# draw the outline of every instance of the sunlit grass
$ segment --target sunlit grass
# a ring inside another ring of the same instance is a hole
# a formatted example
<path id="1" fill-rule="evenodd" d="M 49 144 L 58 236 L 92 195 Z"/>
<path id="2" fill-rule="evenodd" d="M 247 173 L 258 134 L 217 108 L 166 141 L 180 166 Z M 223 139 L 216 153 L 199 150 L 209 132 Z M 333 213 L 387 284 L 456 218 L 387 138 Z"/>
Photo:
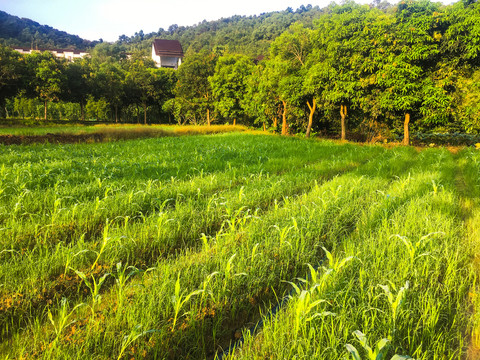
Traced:
<path id="1" fill-rule="evenodd" d="M 431 149 L 420 152 L 410 148 L 387 148 L 273 137 L 265 135 L 232 133 L 210 136 L 168 137 L 95 144 L 0 146 L 0 320 L 2 339 L 0 353 L 11 358 L 119 359 L 123 358 L 214 359 L 244 332 L 246 343 L 227 357 L 247 359 L 286 358 L 338 359 L 356 353 L 364 359 L 378 343 L 385 360 L 397 354 L 422 359 L 462 359 L 479 332 L 475 280 L 478 269 L 474 255 L 479 243 L 468 233 L 477 229 L 480 157 L 473 149 L 454 155 L 443 149 Z M 268 315 L 273 306 L 287 295 L 289 299 L 274 317 Z M 252 334 L 245 331 L 265 316 L 263 329 Z M 170 130 L 206 134 L 214 127 Z"/>

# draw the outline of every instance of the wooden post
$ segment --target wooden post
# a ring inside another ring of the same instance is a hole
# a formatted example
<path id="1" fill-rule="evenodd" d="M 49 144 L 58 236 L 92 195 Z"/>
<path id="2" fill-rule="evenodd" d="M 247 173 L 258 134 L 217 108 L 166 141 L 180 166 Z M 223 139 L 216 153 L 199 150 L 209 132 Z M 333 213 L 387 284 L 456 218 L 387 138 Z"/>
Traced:
<path id="1" fill-rule="evenodd" d="M 409 130 L 410 114 L 408 113 L 405 114 L 404 129 L 404 134 L 403 145 L 409 146 Z"/>
<path id="2" fill-rule="evenodd" d="M 346 138 L 346 126 L 345 121 L 347 114 L 347 109 L 346 105 L 343 105 L 342 103 L 340 111 L 341 119 L 341 140 L 345 140 Z"/>
<path id="3" fill-rule="evenodd" d="M 282 135 L 287 135 L 287 121 L 286 119 L 287 105 L 285 101 L 282 101 L 283 106 L 282 121 Z"/>
<path id="4" fill-rule="evenodd" d="M 312 106 L 307 100 L 307 104 L 310 110 L 309 119 L 306 133 L 306 137 L 309 138 L 313 121 L 313 116 L 316 109 L 316 102 L 315 98 L 313 98 L 312 102 Z"/>

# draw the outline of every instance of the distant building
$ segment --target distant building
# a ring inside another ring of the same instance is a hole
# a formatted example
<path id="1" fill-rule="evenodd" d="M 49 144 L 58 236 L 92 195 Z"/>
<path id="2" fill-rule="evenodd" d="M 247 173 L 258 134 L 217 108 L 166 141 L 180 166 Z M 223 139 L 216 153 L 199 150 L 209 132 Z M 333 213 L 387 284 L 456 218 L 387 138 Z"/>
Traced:
<path id="1" fill-rule="evenodd" d="M 184 56 L 182 47 L 179 41 L 173 40 L 155 39 L 152 45 L 152 57 L 157 67 L 162 67 L 178 69 Z"/>
<path id="2" fill-rule="evenodd" d="M 70 49 L 34 49 L 22 47 L 13 47 L 14 50 L 23 54 L 30 54 L 33 52 L 42 52 L 47 51 L 59 58 L 64 58 L 69 61 L 73 61 L 75 59 L 83 58 L 90 55 L 87 52 L 78 50 Z"/>

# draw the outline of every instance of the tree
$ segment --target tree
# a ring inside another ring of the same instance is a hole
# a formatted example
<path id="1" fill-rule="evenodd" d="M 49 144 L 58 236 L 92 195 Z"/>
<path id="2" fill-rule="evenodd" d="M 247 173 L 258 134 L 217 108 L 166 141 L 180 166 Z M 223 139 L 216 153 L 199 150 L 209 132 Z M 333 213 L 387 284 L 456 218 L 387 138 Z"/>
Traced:
<path id="1" fill-rule="evenodd" d="M 174 91 L 177 81 L 177 70 L 166 68 L 150 68 L 149 71 L 151 73 L 152 91 L 151 96 L 154 103 L 158 105 L 161 110 L 164 111 L 164 104 L 168 101 L 175 98 Z"/>
<path id="2" fill-rule="evenodd" d="M 64 65 L 64 61 L 57 58 L 49 52 L 45 52 L 41 53 L 34 53 L 28 56 L 27 57 L 27 65 L 33 75 L 31 84 L 33 91 L 38 98 L 44 102 L 44 119 L 47 120 L 47 110 L 49 101 L 58 101 L 62 92 L 62 85 L 65 81 Z"/>
<path id="3" fill-rule="evenodd" d="M 122 104 L 124 97 L 124 88 L 125 72 L 118 63 L 105 62 L 101 64 L 95 73 L 94 84 L 95 84 L 96 94 L 95 93 L 97 99 L 105 98 L 112 107 L 113 107 L 114 111 L 115 122 L 118 122 L 119 118 L 118 110 Z"/>
<path id="4" fill-rule="evenodd" d="M 138 102 L 142 105 L 144 113 L 144 124 L 147 125 L 147 104 L 151 101 L 153 92 L 153 87 L 151 74 L 142 60 L 131 61 L 125 79 L 125 84 L 124 86 L 126 95 L 126 99 L 133 103 Z"/>
<path id="5" fill-rule="evenodd" d="M 0 107 L 4 105 L 7 98 L 15 96 L 21 88 L 22 75 L 25 73 L 25 64 L 24 59 L 20 57 L 20 54 L 6 47 L 0 46 Z"/>
<path id="6" fill-rule="evenodd" d="M 363 96 L 360 79 L 363 62 L 362 53 L 364 49 L 359 46 L 358 36 L 365 28 L 365 17 L 369 10 L 369 6 L 361 6 L 347 0 L 342 6 L 337 6 L 332 9 L 332 13 L 321 17 L 315 24 L 316 30 L 315 41 L 320 51 L 325 55 L 324 62 L 328 70 L 328 79 L 324 91 L 325 100 L 335 107 L 340 106 L 341 139 L 346 140 L 346 120 L 349 107 L 354 107 Z"/>
<path id="7" fill-rule="evenodd" d="M 455 108 L 456 110 L 456 117 L 460 122 L 467 133 L 480 134 L 480 68 L 475 71 L 465 74 L 465 76 L 460 76 L 457 81 L 456 86 L 456 93 L 457 103 Z"/>
<path id="8" fill-rule="evenodd" d="M 213 108 L 213 104 L 212 89 L 209 81 L 209 77 L 214 75 L 215 71 L 215 66 L 218 58 L 215 54 L 204 51 L 199 53 L 187 56 L 181 66 L 177 71 L 178 81 L 175 90 L 175 95 L 179 98 L 181 98 L 184 105 L 188 105 L 196 118 L 204 119 L 209 126 L 211 123 L 211 112 Z"/>
<path id="9" fill-rule="evenodd" d="M 404 144 L 409 145 L 409 128 L 412 112 L 430 114 L 429 121 L 440 121 L 445 120 L 445 111 L 434 111 L 439 109 L 444 110 L 448 105 L 448 97 L 445 91 L 436 85 L 431 75 L 435 71 L 439 55 L 438 44 L 435 39 L 435 23 L 434 12 L 438 12 L 438 5 L 422 0 L 418 1 L 407 0 L 400 3 L 397 10 L 395 27 L 393 28 L 395 41 L 391 42 L 385 52 L 383 65 L 378 75 L 378 84 L 383 87 L 381 102 L 383 109 L 404 113 Z"/>
<path id="10" fill-rule="evenodd" d="M 81 114 L 81 119 L 85 121 L 85 110 L 84 108 L 88 98 L 92 91 L 92 82 L 91 75 L 93 71 L 90 59 L 86 58 L 77 60 L 68 64 L 65 69 L 66 81 L 66 87 L 63 98 L 68 101 L 74 102 L 80 104 Z"/>
<path id="11" fill-rule="evenodd" d="M 244 114 L 243 101 L 244 95 L 246 91 L 247 85 L 246 81 L 254 66 L 253 62 L 247 56 L 235 55 L 224 55 L 219 58 L 216 65 L 214 75 L 208 79 L 212 88 L 212 94 L 214 98 L 214 105 L 218 112 L 224 117 L 233 119 L 235 125 L 236 119 Z"/>
<path id="12" fill-rule="evenodd" d="M 254 118 L 256 122 L 262 123 L 265 131 L 266 129 L 266 124 L 271 120 L 273 120 L 273 128 L 277 130 L 278 119 L 281 114 L 281 104 L 279 101 L 278 97 L 275 93 L 274 89 L 268 81 L 268 76 L 266 70 L 267 62 L 261 62 L 252 69 L 252 73 L 246 78 L 246 91 L 244 96 L 243 105 L 246 115 Z"/>
<path id="13" fill-rule="evenodd" d="M 301 104 L 307 104 L 309 111 L 306 135 L 309 138 L 313 121 L 313 117 L 317 107 L 317 96 L 321 87 L 320 82 L 321 56 L 313 50 L 314 46 L 313 36 L 314 34 L 311 29 L 305 28 L 302 24 L 296 23 L 274 41 L 271 48 L 271 55 L 278 61 L 283 61 L 288 69 L 288 77 L 281 80 L 279 84 L 283 89 L 283 98 L 284 110 L 288 99 L 290 106 L 297 110 L 301 108 Z M 296 82 L 299 86 L 294 86 Z M 285 124 L 285 116 L 283 116 Z"/>

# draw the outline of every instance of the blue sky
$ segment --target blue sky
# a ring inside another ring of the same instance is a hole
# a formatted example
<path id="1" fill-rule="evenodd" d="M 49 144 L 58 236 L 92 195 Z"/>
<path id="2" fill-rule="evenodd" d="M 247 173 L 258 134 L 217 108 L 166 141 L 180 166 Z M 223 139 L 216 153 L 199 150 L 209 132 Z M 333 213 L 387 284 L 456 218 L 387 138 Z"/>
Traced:
<path id="1" fill-rule="evenodd" d="M 116 41 L 121 34 L 130 36 L 141 29 L 146 33 L 157 31 L 161 27 L 167 29 L 171 24 L 186 25 L 193 25 L 204 20 L 214 20 L 235 15 L 252 15 L 264 12 L 283 10 L 289 7 L 296 9 L 301 5 L 313 4 L 324 8 L 331 0 L 310 1 L 284 0 L 243 0 L 237 1 L 221 0 L 81 0 L 0 0 L 0 9 L 10 14 L 31 19 L 43 25 L 48 25 L 89 40 L 97 40 L 101 38 L 106 41 Z M 357 0 L 357 2 L 367 3 L 371 0 Z"/>

